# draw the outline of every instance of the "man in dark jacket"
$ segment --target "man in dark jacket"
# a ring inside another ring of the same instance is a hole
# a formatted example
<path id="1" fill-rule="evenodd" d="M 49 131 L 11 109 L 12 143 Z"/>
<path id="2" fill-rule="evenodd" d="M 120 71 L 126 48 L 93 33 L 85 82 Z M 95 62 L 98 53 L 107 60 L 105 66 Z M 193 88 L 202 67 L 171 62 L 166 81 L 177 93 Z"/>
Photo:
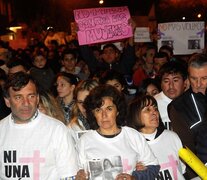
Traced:
<path id="1" fill-rule="evenodd" d="M 206 95 L 207 83 L 207 54 L 195 54 L 190 58 L 188 66 L 188 76 L 190 84 L 190 88 L 182 95 L 171 102 L 168 106 L 168 114 L 171 121 L 173 130 L 178 134 L 182 141 L 184 146 L 186 146 L 192 150 L 204 163 L 207 163 L 207 139 L 205 139 L 207 136 L 207 119 L 206 115 L 207 109 L 207 99 Z"/>

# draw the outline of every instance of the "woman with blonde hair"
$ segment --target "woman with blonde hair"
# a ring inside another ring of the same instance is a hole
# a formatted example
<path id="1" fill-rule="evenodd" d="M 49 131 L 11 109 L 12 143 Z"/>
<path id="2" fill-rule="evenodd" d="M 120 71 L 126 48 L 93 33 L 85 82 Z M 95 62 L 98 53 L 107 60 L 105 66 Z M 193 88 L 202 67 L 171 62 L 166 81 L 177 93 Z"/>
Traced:
<path id="1" fill-rule="evenodd" d="M 54 96 L 48 93 L 44 92 L 40 92 L 39 97 L 39 105 L 38 107 L 39 111 L 47 115 L 57 119 L 58 120 L 59 120 L 65 124 L 66 124 L 65 117 L 64 119 L 64 114 L 60 106 Z"/>
<path id="2" fill-rule="evenodd" d="M 78 136 L 84 133 L 83 132 L 83 131 L 91 129 L 86 118 L 86 114 L 85 109 L 83 106 L 83 103 L 85 99 L 88 95 L 91 90 L 95 87 L 99 85 L 98 81 L 93 79 L 89 79 L 87 80 L 81 81 L 77 86 L 74 91 L 74 97 L 75 103 L 72 109 L 71 116 L 71 118 L 68 125 L 67 126 L 71 129 L 74 136 L 75 136 L 75 140 L 77 140 Z"/>

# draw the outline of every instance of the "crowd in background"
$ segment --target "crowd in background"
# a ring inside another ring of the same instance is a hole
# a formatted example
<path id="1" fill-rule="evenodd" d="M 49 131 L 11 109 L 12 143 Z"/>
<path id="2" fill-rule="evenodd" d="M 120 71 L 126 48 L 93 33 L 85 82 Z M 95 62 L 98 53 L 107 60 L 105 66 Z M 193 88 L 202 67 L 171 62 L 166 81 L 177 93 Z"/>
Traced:
<path id="1" fill-rule="evenodd" d="M 133 145 L 140 153 L 144 147 L 146 151 L 140 154 L 143 159 L 144 166 L 148 167 L 149 171 L 147 177 L 154 177 L 157 172 L 157 161 L 150 156 L 144 157 L 150 151 L 144 141 L 146 138 L 149 145 L 159 162 L 165 162 L 170 154 L 176 162 L 176 166 L 177 176 L 170 171 L 174 179 L 188 179 L 196 175 L 190 168 L 186 170 L 184 163 L 179 160 L 178 151 L 183 145 L 187 145 L 190 149 L 198 155 L 205 164 L 207 162 L 206 141 L 206 120 L 207 100 L 206 96 L 207 80 L 207 57 L 206 53 L 181 56 L 174 55 L 171 47 L 164 45 L 159 50 L 155 43 L 134 43 L 132 38 L 120 40 L 122 49 L 118 49 L 113 43 L 89 45 L 79 46 L 77 40 L 61 43 L 54 39 L 44 41 L 36 40 L 26 48 L 14 50 L 6 43 L 0 40 L 0 49 L 4 49 L 5 56 L 0 59 L 0 99 L 0 119 L 4 119 L 11 111 L 6 105 L 4 101 L 4 86 L 7 82 L 9 78 L 19 72 L 23 72 L 28 74 L 37 82 L 39 97 L 38 110 L 43 113 L 60 121 L 67 126 L 74 142 L 76 151 L 80 151 L 80 156 L 81 166 L 85 163 L 85 152 L 89 157 L 92 153 L 99 158 L 100 154 L 96 152 L 101 150 L 95 146 L 110 146 L 110 141 L 101 140 L 102 144 L 96 139 L 97 134 L 90 132 L 80 138 L 80 132 L 85 132 L 91 129 L 96 131 L 101 136 L 105 138 L 113 138 L 121 133 L 124 133 L 122 141 L 127 139 L 129 135 L 133 142 Z M 117 114 L 115 119 L 117 123 L 115 127 L 116 131 L 112 133 L 104 132 L 105 126 L 99 122 L 100 112 L 104 114 L 110 111 Z M 78 170 L 77 177 L 86 178 L 85 171 Z M 129 126 L 138 131 L 144 136 L 140 136 L 133 131 L 124 126 Z M 127 144 L 123 144 L 126 152 L 133 152 Z M 143 176 L 130 170 L 134 177 L 139 178 Z M 140 169 L 139 164 L 143 168 L 138 162 L 133 162 L 137 167 L 137 171 L 145 171 Z M 115 150 L 117 144 L 110 147 L 106 152 Z M 166 158 L 160 153 L 165 146 Z M 90 152 L 90 148 L 97 148 L 98 151 Z M 136 145 L 140 142 L 143 142 L 143 147 Z M 160 171 L 169 168 L 161 167 Z M 137 153 L 132 154 L 131 160 Z M 124 178 L 131 178 L 124 174 Z M 126 156 L 122 151 L 121 155 Z M 137 135 L 137 139 L 132 136 Z M 83 165 L 79 168 L 84 169 Z"/>

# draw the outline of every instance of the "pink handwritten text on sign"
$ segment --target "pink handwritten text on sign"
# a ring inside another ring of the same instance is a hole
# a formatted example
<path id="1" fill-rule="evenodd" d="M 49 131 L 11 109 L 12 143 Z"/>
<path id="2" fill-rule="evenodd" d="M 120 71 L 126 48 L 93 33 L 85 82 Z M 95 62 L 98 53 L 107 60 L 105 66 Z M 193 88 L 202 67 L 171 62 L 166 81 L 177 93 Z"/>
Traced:
<path id="1" fill-rule="evenodd" d="M 128 9 L 125 5 L 124 7 L 103 8 L 99 8 L 83 9 L 74 10 L 74 15 L 76 23 L 77 22 L 79 30 L 78 33 L 78 40 L 80 45 L 97 43 L 122 39 L 127 38 L 132 36 L 132 29 L 130 25 L 129 26 L 128 21 L 130 18 L 130 14 Z"/>

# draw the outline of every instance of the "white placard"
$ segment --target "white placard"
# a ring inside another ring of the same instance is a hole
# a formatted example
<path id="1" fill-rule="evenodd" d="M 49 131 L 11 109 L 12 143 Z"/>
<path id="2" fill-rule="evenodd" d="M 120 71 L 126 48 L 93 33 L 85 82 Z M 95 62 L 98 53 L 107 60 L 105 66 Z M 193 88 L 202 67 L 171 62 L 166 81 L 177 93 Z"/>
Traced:
<path id="1" fill-rule="evenodd" d="M 151 42 L 150 36 L 149 27 L 136 27 L 134 34 L 134 41 L 137 42 Z"/>
<path id="2" fill-rule="evenodd" d="M 204 45 L 205 27 L 205 23 L 201 21 L 197 21 L 193 22 L 178 22 L 162 23 L 158 24 L 158 36 L 159 34 L 160 38 L 158 41 L 158 48 L 159 48 L 163 45 L 168 45 L 172 47 L 175 55 L 185 55 L 200 52 L 204 49 Z"/>

